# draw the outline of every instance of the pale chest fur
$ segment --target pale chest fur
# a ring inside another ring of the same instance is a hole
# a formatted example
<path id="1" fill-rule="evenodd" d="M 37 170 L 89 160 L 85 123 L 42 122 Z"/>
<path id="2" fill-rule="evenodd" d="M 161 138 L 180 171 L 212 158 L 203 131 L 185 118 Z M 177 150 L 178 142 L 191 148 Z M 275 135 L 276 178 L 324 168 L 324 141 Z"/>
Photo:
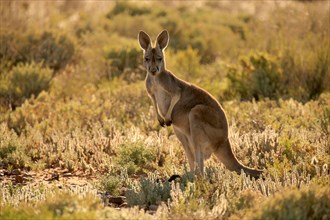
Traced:
<path id="1" fill-rule="evenodd" d="M 157 105 L 159 114 L 164 118 L 169 108 L 171 100 L 171 98 L 168 93 L 166 93 L 164 89 L 160 86 L 156 78 L 157 77 L 147 76 L 146 83 L 147 93 L 148 91 L 149 96 L 154 96 L 156 100 Z"/>

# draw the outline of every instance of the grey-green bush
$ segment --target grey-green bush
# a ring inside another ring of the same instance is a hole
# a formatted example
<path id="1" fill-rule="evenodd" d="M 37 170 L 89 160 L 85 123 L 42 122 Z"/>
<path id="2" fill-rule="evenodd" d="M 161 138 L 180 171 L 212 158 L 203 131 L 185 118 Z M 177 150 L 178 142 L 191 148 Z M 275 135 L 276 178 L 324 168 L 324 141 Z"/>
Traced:
<path id="1" fill-rule="evenodd" d="M 32 95 L 37 96 L 40 92 L 49 88 L 52 77 L 53 71 L 47 67 L 43 67 L 42 63 L 30 62 L 32 63 L 20 63 L 16 66 L 8 73 L 3 73 L 2 78 L 0 78 L 0 102 L 5 104 L 10 105 L 14 108 L 21 105 L 25 100 L 30 98 Z"/>

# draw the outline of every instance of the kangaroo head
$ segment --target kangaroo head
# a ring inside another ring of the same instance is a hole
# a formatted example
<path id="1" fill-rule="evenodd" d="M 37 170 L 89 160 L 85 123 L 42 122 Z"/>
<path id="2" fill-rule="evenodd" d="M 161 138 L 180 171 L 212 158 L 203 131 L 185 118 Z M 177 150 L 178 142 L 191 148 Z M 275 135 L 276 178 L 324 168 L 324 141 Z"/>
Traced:
<path id="1" fill-rule="evenodd" d="M 147 70 L 148 74 L 150 74 L 154 76 L 160 73 L 165 70 L 165 59 L 164 50 L 167 46 L 169 39 L 169 35 L 167 30 L 163 30 L 157 37 L 155 48 L 151 43 L 151 39 L 149 35 L 143 31 L 140 31 L 138 37 L 139 43 L 144 52 L 144 62 L 143 60 L 144 65 Z"/>

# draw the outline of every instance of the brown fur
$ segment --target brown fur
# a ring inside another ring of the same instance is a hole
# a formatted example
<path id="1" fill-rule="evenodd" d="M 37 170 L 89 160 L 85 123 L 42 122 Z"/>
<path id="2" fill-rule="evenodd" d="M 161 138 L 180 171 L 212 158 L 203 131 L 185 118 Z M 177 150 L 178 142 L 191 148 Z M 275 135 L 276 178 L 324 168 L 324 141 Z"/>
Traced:
<path id="1" fill-rule="evenodd" d="M 155 47 L 153 47 L 149 35 L 142 31 L 140 32 L 138 37 L 140 45 L 144 52 L 144 65 L 147 69 L 146 86 L 148 94 L 152 100 L 154 105 L 158 120 L 161 126 L 167 125 L 168 126 L 173 125 L 174 132 L 182 144 L 186 153 L 191 171 L 197 171 L 204 172 L 204 160 L 208 159 L 213 152 L 217 157 L 228 169 L 240 173 L 242 169 L 246 173 L 254 177 L 259 177 L 262 171 L 249 168 L 241 164 L 233 154 L 228 137 L 228 125 L 226 116 L 221 106 L 215 98 L 205 90 L 178 78 L 172 73 L 166 69 L 164 51 L 168 43 L 169 37 L 168 32 L 165 30 L 158 35 Z"/>

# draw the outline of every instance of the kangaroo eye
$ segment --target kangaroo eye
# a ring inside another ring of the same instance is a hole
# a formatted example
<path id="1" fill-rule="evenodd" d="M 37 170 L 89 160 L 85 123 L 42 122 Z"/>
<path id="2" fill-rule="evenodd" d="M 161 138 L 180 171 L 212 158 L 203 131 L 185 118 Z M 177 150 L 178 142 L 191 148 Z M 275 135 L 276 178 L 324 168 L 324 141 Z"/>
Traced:
<path id="1" fill-rule="evenodd" d="M 162 61 L 162 58 L 157 58 L 158 61 Z"/>
<path id="2" fill-rule="evenodd" d="M 145 60 L 147 63 L 150 59 L 149 58 L 145 58 Z"/>

